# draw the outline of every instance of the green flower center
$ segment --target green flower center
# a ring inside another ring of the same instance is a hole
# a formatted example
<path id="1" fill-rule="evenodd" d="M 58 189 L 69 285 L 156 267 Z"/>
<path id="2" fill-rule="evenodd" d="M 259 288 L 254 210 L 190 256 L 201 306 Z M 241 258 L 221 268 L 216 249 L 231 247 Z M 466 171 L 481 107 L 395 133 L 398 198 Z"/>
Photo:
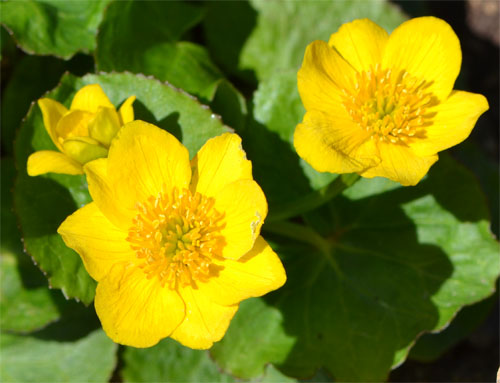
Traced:
<path id="1" fill-rule="evenodd" d="M 361 128 L 371 132 L 371 138 L 392 143 L 407 144 L 412 138 L 425 138 L 425 127 L 431 125 L 434 114 L 430 109 L 438 103 L 438 99 L 428 89 L 431 83 L 416 78 L 405 71 L 395 73 L 390 69 L 381 70 L 377 64 L 374 69 L 357 73 L 354 93 L 344 90 L 343 104 L 350 116 Z"/>
<path id="2" fill-rule="evenodd" d="M 146 202 L 137 204 L 138 214 L 134 219 L 127 238 L 138 258 L 144 261 L 139 265 L 144 271 L 148 278 L 158 277 L 162 286 L 166 284 L 173 289 L 182 286 L 190 285 L 196 287 L 196 281 L 207 281 L 211 276 L 216 274 L 219 267 L 213 263 L 214 258 L 219 258 L 225 242 L 220 230 L 224 227 L 223 219 L 225 215 L 214 209 L 214 198 L 204 196 L 197 192 L 193 194 L 187 189 L 180 191 L 174 189 L 170 195 L 162 192 L 155 196 L 149 197 Z"/>

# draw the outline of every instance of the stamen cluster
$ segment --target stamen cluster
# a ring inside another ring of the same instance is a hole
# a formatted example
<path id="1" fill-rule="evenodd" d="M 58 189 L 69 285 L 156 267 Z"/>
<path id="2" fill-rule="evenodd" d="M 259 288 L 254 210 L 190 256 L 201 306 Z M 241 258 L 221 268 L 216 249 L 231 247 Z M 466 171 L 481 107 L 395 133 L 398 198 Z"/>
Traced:
<path id="1" fill-rule="evenodd" d="M 166 284 L 172 289 L 182 286 L 190 285 L 196 287 L 196 281 L 207 281 L 213 273 L 217 271 L 217 266 L 213 263 L 213 259 L 220 256 L 221 250 L 225 243 L 224 239 L 220 232 L 224 225 L 224 214 L 217 211 L 214 207 L 214 198 L 204 196 L 197 192 L 192 194 L 190 190 L 184 189 L 180 191 L 175 188 L 170 194 L 161 192 L 156 196 L 150 196 L 146 202 L 137 204 L 138 214 L 134 219 L 127 238 L 138 258 L 145 260 L 140 266 L 149 278 L 158 277 L 162 287 Z"/>
<path id="2" fill-rule="evenodd" d="M 356 73 L 355 92 L 344 91 L 343 104 L 353 120 L 362 128 L 372 133 L 370 138 L 397 144 L 406 144 L 414 137 L 425 137 L 425 127 L 430 125 L 433 114 L 428 109 L 438 104 L 437 98 L 428 90 L 430 83 L 416 78 L 405 71 L 395 73 L 390 69 L 381 69 L 378 64 L 371 70 Z"/>

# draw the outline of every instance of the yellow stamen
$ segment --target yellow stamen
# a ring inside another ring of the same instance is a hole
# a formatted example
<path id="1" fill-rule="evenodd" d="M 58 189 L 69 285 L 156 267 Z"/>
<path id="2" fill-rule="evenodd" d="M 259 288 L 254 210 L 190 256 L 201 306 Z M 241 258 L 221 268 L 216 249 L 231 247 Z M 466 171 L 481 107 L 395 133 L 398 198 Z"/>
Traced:
<path id="1" fill-rule="evenodd" d="M 217 268 L 213 260 L 220 257 L 221 251 L 225 243 L 220 231 L 225 225 L 223 221 L 224 215 L 214 208 L 214 199 L 197 193 L 192 194 L 189 190 L 185 189 L 181 191 L 175 189 L 169 194 L 161 192 L 156 196 L 151 196 L 143 203 L 137 203 L 138 214 L 134 219 L 127 239 L 139 259 L 145 259 L 140 265 L 149 280 L 157 276 L 162 287 L 166 285 L 172 289 L 182 286 L 190 285 L 196 287 L 196 281 L 207 281 Z"/>
<path id="2" fill-rule="evenodd" d="M 396 74 L 389 69 L 382 70 L 377 64 L 372 70 L 356 74 L 355 92 L 343 91 L 343 104 L 350 116 L 361 128 L 371 132 L 371 138 L 376 138 L 378 141 L 406 145 L 412 137 L 421 137 L 425 135 L 425 128 L 430 122 L 434 114 L 428 110 L 439 103 L 437 99 L 428 89 L 430 83 L 416 78 L 405 71 L 400 72 Z"/>

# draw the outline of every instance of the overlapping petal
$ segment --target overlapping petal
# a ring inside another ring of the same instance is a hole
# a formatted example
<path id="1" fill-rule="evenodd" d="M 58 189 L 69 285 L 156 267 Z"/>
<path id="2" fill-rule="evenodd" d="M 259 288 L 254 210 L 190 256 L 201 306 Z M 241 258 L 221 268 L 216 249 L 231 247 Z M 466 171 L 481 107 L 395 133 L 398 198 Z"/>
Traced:
<path id="1" fill-rule="evenodd" d="M 170 335 L 184 319 L 186 311 L 185 305 L 183 300 L 176 291 L 166 288 L 160 288 L 156 279 L 150 279 L 146 278 L 143 270 L 133 263 L 123 262 L 114 265 L 106 276 L 99 281 L 96 292 L 95 303 L 95 309 L 105 332 L 115 342 L 136 347 L 150 347 L 156 344 L 160 340 Z"/>
<path id="2" fill-rule="evenodd" d="M 60 103 L 54 100 L 47 98 L 43 98 L 38 100 L 38 104 L 42 112 L 43 119 L 45 128 L 54 144 L 56 145 L 59 150 L 62 150 L 62 145 L 59 143 L 57 131 L 56 129 L 58 124 L 61 119 L 68 111 L 66 107 Z"/>
<path id="3" fill-rule="evenodd" d="M 374 142 L 369 139 L 369 133 L 353 123 L 347 115 L 343 114 L 337 115 L 314 110 L 306 113 L 303 122 L 297 126 L 294 135 L 294 145 L 300 157 L 304 158 L 314 169 L 321 172 L 346 173 L 362 171 L 380 162 L 377 156 L 377 149 Z"/>
<path id="4" fill-rule="evenodd" d="M 115 194 L 116 188 L 110 182 L 108 175 L 108 158 L 102 158 L 85 164 L 84 169 L 87 179 L 89 191 L 93 200 L 102 212 L 115 226 L 124 230 L 128 230 L 133 218 L 136 214 L 135 206 L 130 206 L 128 199 L 124 201 L 120 200 L 119 196 Z M 120 194 L 122 197 L 124 194 Z"/>
<path id="5" fill-rule="evenodd" d="M 94 160 L 100 158 L 106 157 L 108 152 L 106 148 L 102 147 L 99 142 L 90 137 L 76 137 L 74 138 L 66 139 L 63 144 L 63 148 L 68 157 L 80 163 L 86 163 Z"/>
<path id="6" fill-rule="evenodd" d="M 241 146 L 241 138 L 235 134 L 227 133 L 222 135 L 208 140 L 198 152 L 191 162 L 192 172 L 193 172 L 191 184 L 193 190 L 210 197 L 217 195 L 219 191 L 232 182 L 239 180 L 252 180 L 252 166 Z"/>
<path id="7" fill-rule="evenodd" d="M 323 41 L 315 41 L 306 48 L 303 62 L 298 74 L 298 88 L 300 96 L 306 110 L 317 110 L 345 113 L 340 104 L 342 100 L 343 90 L 352 90 L 354 86 L 355 70 L 340 55 L 336 50 Z"/>
<path id="8" fill-rule="evenodd" d="M 420 79 L 424 79 L 431 84 L 430 90 L 437 96 L 440 101 L 444 101 L 452 91 L 454 83 L 459 73 L 461 65 L 461 54 L 460 43 L 452 28 L 443 20 L 433 17 L 421 17 L 406 21 L 392 32 L 387 43 L 382 64 L 383 68 L 390 68 L 394 71 L 403 70 Z"/>
<path id="9" fill-rule="evenodd" d="M 338 31 L 332 34 L 329 40 L 329 45 L 335 48 L 345 60 L 355 68 L 358 72 L 370 70 L 378 64 L 382 62 L 385 47 L 389 37 L 388 33 L 380 26 L 368 19 L 359 19 L 351 22 L 343 24 Z"/>
<path id="10" fill-rule="evenodd" d="M 190 287 L 180 288 L 179 292 L 186 305 L 186 317 L 178 327 L 172 332 L 171 337 L 186 346 L 195 349 L 207 349 L 222 338 L 227 330 L 231 320 L 238 309 L 238 305 L 228 306 L 219 305 L 213 302 L 210 298 L 201 291 Z"/>
<path id="11" fill-rule="evenodd" d="M 125 125 L 125 124 L 134 120 L 134 113 L 132 105 L 136 98 L 135 96 L 129 96 L 124 102 L 120 108 L 118 113 L 120 117 L 121 123 L 120 125 Z"/>
<path id="12" fill-rule="evenodd" d="M 228 306 L 236 304 L 243 300 L 253 297 L 261 296 L 282 286 L 286 280 L 286 276 L 285 271 L 277 255 L 262 237 L 258 237 L 253 248 L 243 257 L 236 261 L 227 259 L 217 263 L 222 269 L 218 271 L 217 278 L 211 278 L 205 283 L 200 283 L 198 287 L 200 291 L 214 302 L 220 305 Z"/>
<path id="13" fill-rule="evenodd" d="M 103 214 L 96 204 L 93 202 L 78 210 L 67 218 L 58 229 L 58 233 L 61 235 L 67 246 L 73 249 L 79 253 L 89 274 L 98 282 L 105 277 L 116 263 L 127 262 L 132 262 L 136 259 L 136 255 L 126 240 L 127 232 L 118 228 L 109 221 Z"/>
<path id="14" fill-rule="evenodd" d="M 267 202 L 264 194 L 258 184 L 252 180 L 242 180 L 231 183 L 227 186 L 215 196 L 215 208 L 224 214 L 224 226 L 220 232 L 225 240 L 225 245 L 222 251 L 222 255 L 224 258 L 237 260 L 251 250 L 255 241 L 259 236 L 261 227 L 267 214 Z"/>
<path id="15" fill-rule="evenodd" d="M 432 125 L 426 129 L 426 135 L 425 139 L 415 141 L 411 146 L 415 153 L 422 156 L 428 156 L 456 145 L 463 141 L 468 137 L 475 125 L 478 119 L 488 108 L 488 103 L 485 97 L 481 95 L 462 91 L 453 91 L 447 100 L 436 107 L 435 111 L 436 115 L 432 120 Z"/>
<path id="16" fill-rule="evenodd" d="M 381 162 L 377 165 L 359 173 L 364 177 L 370 178 L 375 177 L 385 177 L 392 180 L 396 180 L 404 186 L 416 185 L 425 175 L 429 169 L 438 159 L 437 154 L 426 156 L 419 156 L 414 153 L 411 148 L 401 145 L 397 145 L 383 142 L 379 144 L 379 149 Z"/>
<path id="17" fill-rule="evenodd" d="M 133 210 L 138 202 L 145 202 L 149 196 L 157 196 L 162 190 L 168 193 L 175 187 L 180 190 L 189 188 L 191 173 L 188 150 L 171 134 L 155 126 L 139 120 L 125 124 L 113 141 L 109 150 L 107 175 L 110 187 L 112 187 L 116 196 L 125 209 Z"/>
<path id="18" fill-rule="evenodd" d="M 45 150 L 47 151 L 38 151 L 29 156 L 27 163 L 27 171 L 28 175 L 33 176 L 44 174 L 49 172 L 74 175 L 83 174 L 83 168 L 80 163 L 77 162 L 60 152 Z"/>
<path id="19" fill-rule="evenodd" d="M 89 134 L 92 138 L 97 140 L 106 147 L 109 147 L 112 140 L 122 125 L 119 115 L 114 108 L 99 107 L 97 112 L 89 123 L 88 128 Z M 133 111 L 132 113 L 132 121 L 133 119 Z"/>
<path id="20" fill-rule="evenodd" d="M 92 113 L 96 113 L 99 107 L 103 107 L 114 108 L 114 106 L 106 95 L 99 84 L 91 84 L 85 86 L 78 91 L 75 95 L 72 101 L 71 105 L 70 110 L 79 110 L 86 111 Z"/>

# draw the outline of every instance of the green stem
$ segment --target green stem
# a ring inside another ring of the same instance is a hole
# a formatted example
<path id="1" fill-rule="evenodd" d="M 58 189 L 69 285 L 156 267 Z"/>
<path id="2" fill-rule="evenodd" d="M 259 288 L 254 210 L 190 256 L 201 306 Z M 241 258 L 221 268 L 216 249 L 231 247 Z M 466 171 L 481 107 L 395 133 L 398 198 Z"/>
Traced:
<path id="1" fill-rule="evenodd" d="M 285 220 L 289 218 L 294 217 L 315 209 L 329 201 L 355 183 L 360 177 L 358 174 L 342 174 L 326 186 L 316 191 L 310 193 L 298 200 L 283 204 L 271 210 L 266 220 L 267 223 Z"/>
<path id="2" fill-rule="evenodd" d="M 286 221 L 281 221 L 277 222 L 266 222 L 262 229 L 266 232 L 276 234 L 290 238 L 294 240 L 303 242 L 311 245 L 318 249 L 323 253 L 329 253 L 331 246 L 327 241 L 310 227 Z"/>

